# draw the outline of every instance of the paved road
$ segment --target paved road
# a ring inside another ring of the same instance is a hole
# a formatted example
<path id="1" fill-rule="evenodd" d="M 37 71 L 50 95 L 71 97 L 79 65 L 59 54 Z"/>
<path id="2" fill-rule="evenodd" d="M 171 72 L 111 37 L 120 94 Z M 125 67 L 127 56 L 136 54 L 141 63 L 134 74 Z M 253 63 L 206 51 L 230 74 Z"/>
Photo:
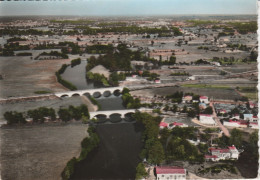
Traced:
<path id="1" fill-rule="evenodd" d="M 213 105 L 213 103 L 211 100 L 210 105 L 212 107 L 213 111 L 213 116 L 218 125 L 221 129 L 225 135 L 229 137 L 230 135 L 230 134 L 227 128 L 221 124 L 223 123 L 220 122 L 220 120 L 217 116 L 216 111 L 215 113 L 215 109 Z"/>

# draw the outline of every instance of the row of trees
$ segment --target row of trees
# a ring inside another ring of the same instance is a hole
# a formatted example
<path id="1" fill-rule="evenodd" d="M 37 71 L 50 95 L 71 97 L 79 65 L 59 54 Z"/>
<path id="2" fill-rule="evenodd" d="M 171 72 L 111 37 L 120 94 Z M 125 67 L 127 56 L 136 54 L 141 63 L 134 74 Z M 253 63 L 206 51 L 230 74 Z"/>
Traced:
<path id="1" fill-rule="evenodd" d="M 122 92 L 122 96 L 123 104 L 126 108 L 131 109 L 137 109 L 141 107 L 140 99 L 136 98 L 133 98 L 130 93 L 130 90 L 126 88 L 124 88 Z"/>
<path id="2" fill-rule="evenodd" d="M 27 123 L 26 118 L 32 118 L 33 123 L 42 123 L 44 122 L 46 118 L 52 121 L 56 120 L 56 113 L 54 109 L 45 107 L 40 107 L 40 108 L 32 110 L 28 110 L 27 113 L 23 113 L 14 111 L 8 111 L 4 113 L 4 117 L 6 120 L 8 125 L 19 124 L 23 124 Z M 73 119 L 78 120 L 82 119 L 83 120 L 89 119 L 89 114 L 87 106 L 82 104 L 83 105 L 77 106 L 79 107 L 70 106 L 67 108 L 60 108 L 57 113 L 59 117 L 62 121 L 66 122 Z"/>
<path id="3" fill-rule="evenodd" d="M 77 65 L 81 64 L 81 59 L 79 58 L 75 59 L 74 58 L 71 62 L 71 67 L 73 67 Z"/>
<path id="4" fill-rule="evenodd" d="M 68 66 L 67 64 L 63 64 L 59 70 L 55 73 L 57 80 L 57 81 L 65 87 L 73 91 L 73 90 L 77 90 L 77 87 L 71 83 L 65 80 L 61 77 L 61 74 L 63 74 Z"/>
<path id="5" fill-rule="evenodd" d="M 158 164 L 162 163 L 165 158 L 165 155 L 163 147 L 161 143 L 158 138 L 159 132 L 159 124 L 162 118 L 158 117 L 154 117 L 150 115 L 147 113 L 142 113 L 138 112 L 134 114 L 134 117 L 138 123 L 141 123 L 144 127 L 144 131 L 142 137 L 142 138 L 144 142 L 144 147 L 141 152 L 139 156 L 143 159 L 146 159 L 148 163 L 153 164 Z"/>
<path id="6" fill-rule="evenodd" d="M 89 136 L 83 139 L 81 143 L 81 152 L 79 157 L 77 158 L 74 157 L 69 161 L 61 174 L 63 180 L 70 180 L 73 175 L 75 171 L 75 166 L 81 161 L 85 159 L 90 152 L 98 146 L 100 141 L 99 137 L 96 132 L 96 129 L 92 126 L 91 125 L 88 129 L 88 132 Z"/>

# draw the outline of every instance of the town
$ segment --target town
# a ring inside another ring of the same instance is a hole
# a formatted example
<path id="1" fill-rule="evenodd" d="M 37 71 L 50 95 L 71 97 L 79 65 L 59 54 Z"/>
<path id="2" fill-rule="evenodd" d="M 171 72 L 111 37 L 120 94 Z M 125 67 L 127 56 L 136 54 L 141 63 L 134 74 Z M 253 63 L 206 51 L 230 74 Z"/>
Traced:
<path id="1" fill-rule="evenodd" d="M 86 17 L 0 17 L 0 82 L 1 92 L 0 103 L 1 113 L 0 117 L 1 131 L 1 179 L 159 179 L 236 179 L 257 178 L 258 174 L 258 118 L 258 95 L 257 86 L 258 80 L 257 59 L 258 55 L 257 26 L 257 15 L 220 15 L 218 16 L 177 16 L 155 17 Z"/>

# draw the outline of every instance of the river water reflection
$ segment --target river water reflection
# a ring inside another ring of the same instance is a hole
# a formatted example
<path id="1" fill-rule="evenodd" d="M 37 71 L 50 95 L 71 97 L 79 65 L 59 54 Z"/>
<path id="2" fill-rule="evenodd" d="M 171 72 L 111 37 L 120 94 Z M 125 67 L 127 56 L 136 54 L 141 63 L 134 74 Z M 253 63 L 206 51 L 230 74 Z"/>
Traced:
<path id="1" fill-rule="evenodd" d="M 86 75 L 86 70 L 85 70 L 87 63 L 86 61 L 82 61 L 81 64 L 77 65 L 72 68 L 70 67 L 72 66 L 68 66 L 63 74 L 61 74 L 62 78 L 65 80 L 70 82 L 77 87 L 77 89 L 81 90 L 82 89 L 92 89 L 94 88 L 94 84 L 92 82 L 88 82 L 85 77 Z"/>
<path id="2" fill-rule="evenodd" d="M 75 169 L 75 172 L 72 178 L 76 180 L 81 179 L 135 179 L 136 169 L 137 165 L 141 160 L 139 157 L 143 144 L 141 140 L 142 133 L 143 129 L 137 123 L 133 123 L 119 123 L 101 124 L 97 125 L 97 132 L 100 138 L 100 143 L 98 147 L 90 153 L 88 154 L 87 158 L 78 164 Z M 122 98 L 112 95 L 109 97 L 101 97 L 96 99 L 101 106 L 101 110 L 114 110 L 125 109 L 122 103 Z M 112 117 L 111 121 L 114 120 L 119 117 Z"/>

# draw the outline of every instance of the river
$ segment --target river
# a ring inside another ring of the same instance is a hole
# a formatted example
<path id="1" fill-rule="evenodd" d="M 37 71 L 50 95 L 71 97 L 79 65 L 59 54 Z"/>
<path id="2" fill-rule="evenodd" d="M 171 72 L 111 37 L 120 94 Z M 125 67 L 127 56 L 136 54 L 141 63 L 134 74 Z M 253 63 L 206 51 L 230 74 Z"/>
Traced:
<path id="1" fill-rule="evenodd" d="M 139 124 L 132 122 L 122 121 L 119 115 L 112 115 L 109 120 L 103 117 L 99 117 L 101 121 L 106 121 L 110 123 L 101 123 L 96 126 L 97 132 L 100 138 L 100 143 L 98 147 L 88 154 L 87 158 L 79 163 L 75 168 L 75 172 L 72 178 L 76 180 L 81 179 L 135 179 L 136 169 L 137 165 L 141 160 L 139 157 L 143 144 L 141 139 L 143 130 Z M 94 88 L 94 84 L 88 83 L 85 79 L 85 68 L 86 62 L 82 61 L 81 64 L 76 66 L 72 68 L 68 67 L 64 73 L 63 78 L 69 81 L 75 85 L 79 89 L 89 89 Z M 125 109 L 122 100 L 120 96 L 110 95 L 112 96 L 106 97 L 102 96 L 96 99 L 101 106 L 101 110 L 120 110 Z M 119 121 L 124 123 L 111 123 L 112 122 L 117 122 Z"/>

